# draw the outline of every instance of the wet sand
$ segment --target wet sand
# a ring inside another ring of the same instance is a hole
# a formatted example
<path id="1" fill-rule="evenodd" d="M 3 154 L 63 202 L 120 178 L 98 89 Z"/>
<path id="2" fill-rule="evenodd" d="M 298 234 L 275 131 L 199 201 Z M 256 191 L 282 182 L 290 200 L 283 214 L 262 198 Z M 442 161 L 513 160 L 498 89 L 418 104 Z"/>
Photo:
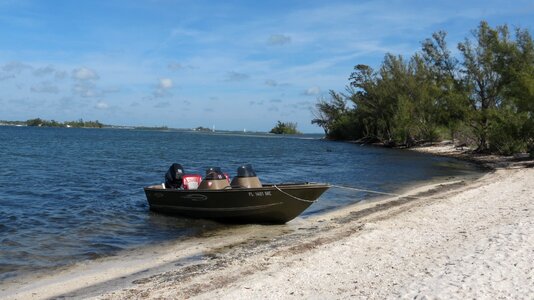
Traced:
<path id="1" fill-rule="evenodd" d="M 534 170 L 532 161 L 517 162 L 510 158 L 472 156 L 447 146 L 417 149 L 427 152 L 453 151 L 444 155 L 485 162 L 495 170 L 475 181 L 452 181 L 406 189 L 401 197 L 385 197 L 380 200 L 352 206 L 326 214 L 305 219 L 299 218 L 285 225 L 269 226 L 254 225 L 230 226 L 189 239 L 156 247 L 126 252 L 118 256 L 79 264 L 60 272 L 16 279 L 0 286 L 0 299 L 38 299 L 54 297 L 93 298 L 101 299 L 178 298 L 268 299 L 305 298 L 321 299 L 360 298 L 499 298 L 534 299 Z"/>

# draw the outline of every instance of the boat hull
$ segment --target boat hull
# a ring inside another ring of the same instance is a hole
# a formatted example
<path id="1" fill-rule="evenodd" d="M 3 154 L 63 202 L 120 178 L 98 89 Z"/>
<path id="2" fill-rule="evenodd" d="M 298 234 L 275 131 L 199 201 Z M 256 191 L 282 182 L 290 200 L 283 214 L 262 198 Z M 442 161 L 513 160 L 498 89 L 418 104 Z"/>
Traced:
<path id="1" fill-rule="evenodd" d="M 311 183 L 298 184 L 264 185 L 258 188 L 235 188 L 220 190 L 185 190 L 165 189 L 159 185 L 144 188 L 151 210 L 167 214 L 174 214 L 192 218 L 202 218 L 234 223 L 285 223 L 295 218 L 305 210 L 329 188 L 327 184 Z"/>

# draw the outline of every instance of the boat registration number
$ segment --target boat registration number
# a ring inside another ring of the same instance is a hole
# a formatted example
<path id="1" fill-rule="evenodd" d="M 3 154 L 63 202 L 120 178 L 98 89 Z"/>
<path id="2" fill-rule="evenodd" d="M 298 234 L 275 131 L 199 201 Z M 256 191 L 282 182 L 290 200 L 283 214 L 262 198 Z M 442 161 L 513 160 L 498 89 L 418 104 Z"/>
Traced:
<path id="1" fill-rule="evenodd" d="M 248 196 L 251 197 L 257 197 L 272 196 L 271 191 L 258 191 L 256 192 L 248 192 Z"/>

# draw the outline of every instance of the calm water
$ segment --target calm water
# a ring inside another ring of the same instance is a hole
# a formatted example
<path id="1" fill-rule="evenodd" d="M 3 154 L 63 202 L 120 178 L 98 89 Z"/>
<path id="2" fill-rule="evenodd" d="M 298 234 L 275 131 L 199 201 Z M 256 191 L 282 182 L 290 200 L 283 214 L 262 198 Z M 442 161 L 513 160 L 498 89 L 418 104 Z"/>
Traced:
<path id="1" fill-rule="evenodd" d="M 0 126 L 0 281 L 23 272 L 65 265 L 75 261 L 109 255 L 121 250 L 191 236 L 207 228 L 221 226 L 213 222 L 165 216 L 149 212 L 142 186 L 163 182 L 164 173 L 172 162 L 181 163 L 188 173 L 203 173 L 208 166 L 219 166 L 233 177 L 237 167 L 244 163 L 252 163 L 262 182 L 314 181 L 368 188 L 383 191 L 392 191 L 413 182 L 437 178 L 480 173 L 478 167 L 450 159 L 434 157 L 416 153 L 311 139 L 264 136 L 248 136 L 152 131 L 7 127 Z M 371 195 L 333 188 L 327 192 L 302 215 L 304 217 L 354 203 Z"/>

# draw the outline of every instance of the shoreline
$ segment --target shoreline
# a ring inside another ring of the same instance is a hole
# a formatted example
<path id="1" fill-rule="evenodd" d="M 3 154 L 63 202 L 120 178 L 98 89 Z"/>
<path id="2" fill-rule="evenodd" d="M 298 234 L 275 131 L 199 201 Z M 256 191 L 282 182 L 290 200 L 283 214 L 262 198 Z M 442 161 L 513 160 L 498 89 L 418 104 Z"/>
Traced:
<path id="1" fill-rule="evenodd" d="M 411 148 L 407 148 L 406 150 L 419 152 L 422 153 L 427 153 L 432 155 L 453 158 L 477 164 L 491 170 L 495 170 L 505 168 L 520 168 L 525 167 L 527 168 L 534 167 L 534 158 L 526 157 L 502 156 L 491 154 L 485 154 L 475 153 L 471 150 L 467 148 L 466 149 L 462 148 L 459 149 L 450 142 L 446 142 L 439 143 L 426 146 L 418 146 Z"/>
<path id="2" fill-rule="evenodd" d="M 426 249 L 424 242 L 450 245 L 449 241 L 488 242 L 482 246 L 495 247 L 494 243 L 483 238 L 490 232 L 500 237 L 507 234 L 516 238 L 507 244 L 520 243 L 516 250 L 522 253 L 522 272 L 532 275 L 533 249 L 527 247 L 534 237 L 532 218 L 532 205 L 528 197 L 534 193 L 531 182 L 534 178 L 533 162 L 497 157 L 474 157 L 478 162 L 492 168 L 491 172 L 472 182 L 456 181 L 406 188 L 400 197 L 383 197 L 379 200 L 356 204 L 317 216 L 297 219 L 285 225 L 266 226 L 258 225 L 228 226 L 195 238 L 137 251 L 126 251 L 119 256 L 80 263 L 71 268 L 40 278 L 24 278 L 1 287 L 0 297 L 7 299 L 37 299 L 53 297 L 96 298 L 101 299 L 146 298 L 285 298 L 294 296 L 300 298 L 336 298 L 359 297 L 371 298 L 419 296 L 444 297 L 488 297 L 497 294 L 509 297 L 532 298 L 534 290 L 524 285 L 524 294 L 514 288 L 523 283 L 528 285 L 528 277 L 515 276 L 509 281 L 499 281 L 504 287 L 498 291 L 469 289 L 460 281 L 450 281 L 448 285 L 438 284 L 432 276 L 440 266 L 456 276 L 455 268 L 460 262 L 451 258 L 457 252 L 463 257 L 483 258 L 495 264 L 510 258 L 500 256 L 508 253 L 502 247 L 491 253 L 497 260 L 456 244 L 443 254 L 432 251 L 420 256 L 416 250 Z M 512 202 L 516 219 L 523 221 L 522 228 L 506 227 L 498 219 L 479 225 L 481 237 L 471 232 L 470 222 L 483 222 L 486 217 L 506 211 L 508 202 Z M 485 196 L 497 209 L 483 206 L 490 213 L 480 217 L 472 206 L 478 207 Z M 451 221 L 443 216 L 451 217 L 449 210 L 455 210 L 459 214 L 468 211 L 472 213 L 472 220 L 457 215 Z M 471 275 L 472 285 L 488 284 L 487 276 Z M 447 227 L 447 221 L 459 223 L 465 229 L 450 231 Z M 440 148 L 413 150 L 423 152 L 444 150 Z M 508 197 L 502 190 L 513 185 Z M 503 274 L 490 269 L 485 274 Z M 413 278 L 424 279 L 419 286 Z M 469 269 L 469 265 L 462 265 L 461 270 Z M 507 273 L 515 274 L 512 267 Z M 502 290 L 510 294 L 496 293 Z M 442 222 L 435 223 L 440 217 Z"/>

